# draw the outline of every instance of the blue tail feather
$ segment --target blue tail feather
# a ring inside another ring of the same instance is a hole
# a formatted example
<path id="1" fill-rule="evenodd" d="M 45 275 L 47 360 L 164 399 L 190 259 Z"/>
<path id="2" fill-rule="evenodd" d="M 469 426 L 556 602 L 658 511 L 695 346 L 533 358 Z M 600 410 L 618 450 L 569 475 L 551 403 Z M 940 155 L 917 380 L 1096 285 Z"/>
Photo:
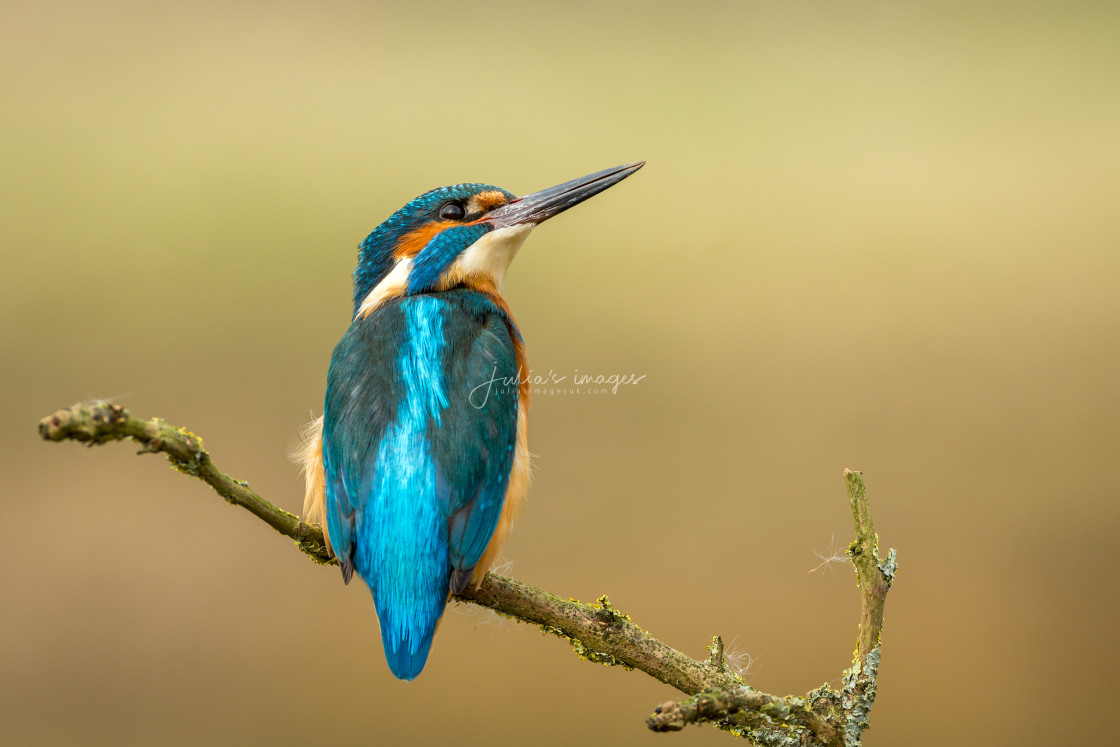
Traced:
<path id="1" fill-rule="evenodd" d="M 426 663 L 435 631 L 433 626 L 431 631 L 424 633 L 418 641 L 402 641 L 398 643 L 392 641 L 384 625 L 382 631 L 382 640 L 387 662 L 390 669 L 398 679 L 410 681 L 416 678 L 423 669 Z"/>
<path id="2" fill-rule="evenodd" d="M 401 604 L 400 600 L 379 600 L 375 597 L 381 629 L 382 642 L 388 666 L 397 678 L 404 680 L 412 680 L 421 673 L 427 660 L 438 622 L 444 611 L 447 594 L 446 585 L 443 592 L 433 599 L 434 604 L 409 605 Z"/>

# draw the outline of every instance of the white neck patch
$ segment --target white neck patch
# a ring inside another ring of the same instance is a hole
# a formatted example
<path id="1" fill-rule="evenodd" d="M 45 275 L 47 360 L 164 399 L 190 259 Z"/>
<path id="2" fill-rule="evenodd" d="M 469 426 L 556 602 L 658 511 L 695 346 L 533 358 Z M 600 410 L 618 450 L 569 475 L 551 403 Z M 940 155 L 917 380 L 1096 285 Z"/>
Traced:
<path id="1" fill-rule="evenodd" d="M 363 318 L 367 316 L 382 303 L 389 298 L 401 296 L 405 293 L 412 264 L 412 258 L 405 258 L 398 261 L 391 271 L 366 295 L 356 314 L 356 318 Z"/>

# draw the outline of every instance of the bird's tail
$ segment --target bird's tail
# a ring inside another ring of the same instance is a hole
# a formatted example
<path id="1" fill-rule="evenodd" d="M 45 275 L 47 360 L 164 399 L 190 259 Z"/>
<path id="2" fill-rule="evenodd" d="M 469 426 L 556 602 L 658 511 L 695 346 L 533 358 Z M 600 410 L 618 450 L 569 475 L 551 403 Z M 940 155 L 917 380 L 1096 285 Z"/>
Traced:
<path id="1" fill-rule="evenodd" d="M 383 646 L 388 666 L 396 677 L 402 680 L 413 680 L 420 674 L 426 663 L 439 619 L 443 612 L 442 603 L 446 597 L 445 593 L 440 608 L 410 619 L 391 610 L 379 610 L 379 615 Z"/>
<path id="2" fill-rule="evenodd" d="M 427 660 L 434 635 L 434 629 L 412 645 L 405 643 L 392 645 L 383 632 L 383 643 L 388 664 L 390 669 L 397 678 L 408 681 L 415 679 L 423 669 Z"/>

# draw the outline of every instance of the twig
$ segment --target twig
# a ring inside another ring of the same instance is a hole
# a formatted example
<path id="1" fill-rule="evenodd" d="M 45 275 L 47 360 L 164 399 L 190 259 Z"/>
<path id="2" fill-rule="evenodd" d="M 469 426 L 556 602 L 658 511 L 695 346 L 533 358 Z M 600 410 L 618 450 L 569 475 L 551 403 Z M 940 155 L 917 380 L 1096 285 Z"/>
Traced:
<path id="1" fill-rule="evenodd" d="M 692 697 L 661 705 L 647 723 L 655 731 L 679 730 L 689 723 L 707 721 L 759 743 L 801 745 L 857 745 L 874 697 L 884 599 L 895 571 L 894 550 L 880 563 L 865 490 L 859 473 L 845 471 L 858 537 L 849 550 L 857 569 L 864 600 L 857 660 L 845 676 L 845 686 L 839 693 L 825 686 L 804 697 L 776 697 L 750 689 L 724 662 L 722 639 L 714 637 L 707 659 L 695 660 L 653 637 L 612 606 L 605 595 L 591 605 L 577 602 L 490 572 L 478 589 L 468 589 L 457 598 L 531 624 L 568 641 L 581 659 L 640 670 Z M 242 482 L 218 470 L 199 437 L 156 418 L 145 421 L 133 417 L 126 408 L 105 401 L 95 401 L 60 410 L 39 422 L 40 437 L 52 441 L 74 440 L 92 445 L 130 438 L 142 446 L 139 454 L 164 452 L 174 467 L 187 474 L 201 479 L 232 504 L 242 506 L 283 535 L 293 539 L 300 551 L 319 564 L 335 564 L 326 549 L 321 528 L 307 523 L 263 499 Z"/>
<path id="2" fill-rule="evenodd" d="M 857 654 L 858 660 L 864 660 L 878 646 L 883 624 L 885 598 L 892 584 L 897 567 L 894 549 L 889 551 L 887 559 L 881 560 L 878 554 L 878 537 L 874 529 L 872 518 L 861 473 L 846 469 L 844 475 L 858 538 L 850 544 L 848 552 L 856 571 L 862 594 L 862 609 Z"/>

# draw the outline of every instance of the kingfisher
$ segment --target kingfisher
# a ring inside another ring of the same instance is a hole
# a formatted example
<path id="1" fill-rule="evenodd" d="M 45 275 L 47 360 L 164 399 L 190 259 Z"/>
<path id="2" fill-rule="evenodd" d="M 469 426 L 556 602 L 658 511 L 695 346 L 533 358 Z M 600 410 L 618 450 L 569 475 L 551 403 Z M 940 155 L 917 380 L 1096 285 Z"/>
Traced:
<path id="1" fill-rule="evenodd" d="M 636 162 L 584 176 L 522 197 L 488 184 L 468 183 L 438 188 L 416 197 L 382 223 L 360 245 L 354 280 L 352 321 L 330 358 L 323 415 L 308 426 L 300 454 L 306 482 L 305 513 L 308 523 L 319 523 L 347 585 L 356 571 L 372 592 L 388 666 L 398 679 L 413 680 L 422 670 L 450 595 L 480 583 L 502 548 L 529 486 L 530 464 L 527 437 L 530 385 L 524 340 L 501 293 L 509 265 L 535 226 L 620 182 L 645 164 Z"/>

